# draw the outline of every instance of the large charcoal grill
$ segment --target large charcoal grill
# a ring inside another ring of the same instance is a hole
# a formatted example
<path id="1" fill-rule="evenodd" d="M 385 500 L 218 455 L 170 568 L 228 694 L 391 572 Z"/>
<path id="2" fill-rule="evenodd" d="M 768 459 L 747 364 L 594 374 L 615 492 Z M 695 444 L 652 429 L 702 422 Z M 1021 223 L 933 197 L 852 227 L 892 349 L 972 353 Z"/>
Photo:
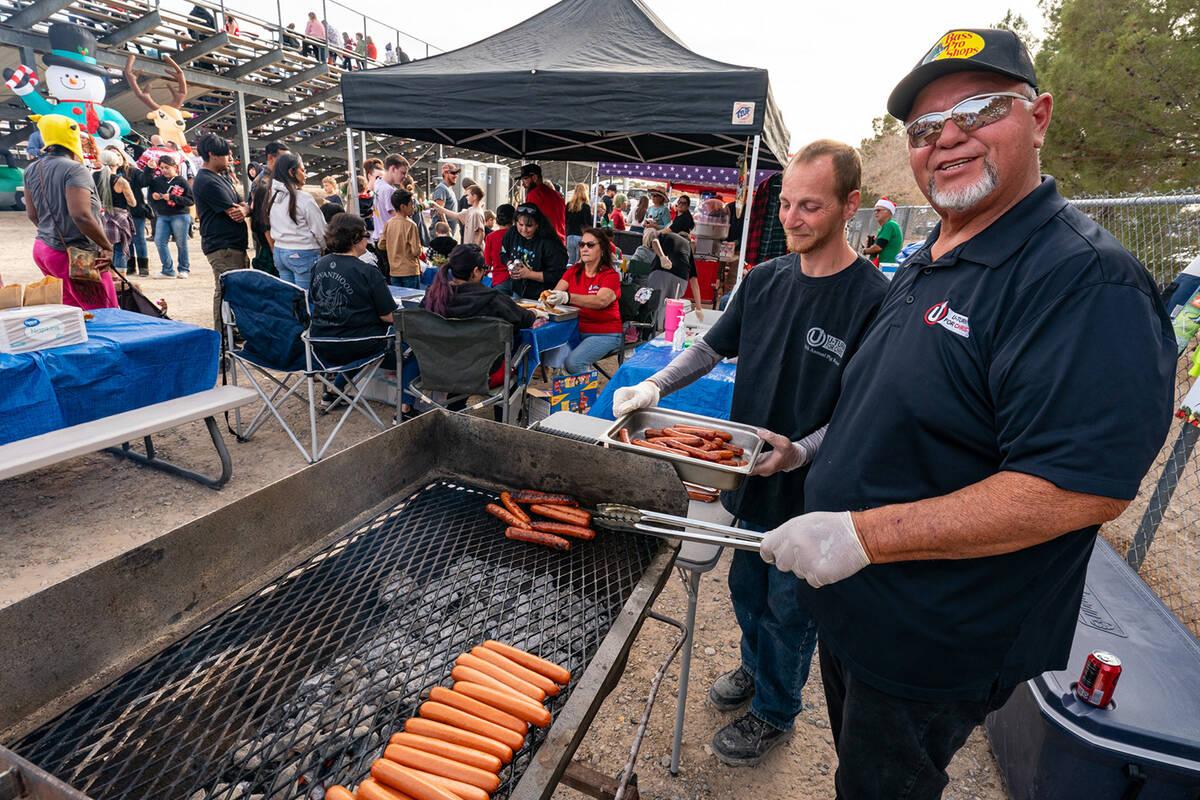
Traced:
<path id="1" fill-rule="evenodd" d="M 447 684 L 455 656 L 488 638 L 512 642 L 571 668 L 573 684 L 548 704 L 556 720 L 549 731 L 536 731 L 504 773 L 496 797 L 547 797 L 620 668 L 648 606 L 668 575 L 672 548 L 638 535 L 608 531 L 566 554 L 505 539 L 501 524 L 482 510 L 502 486 L 534 486 L 576 493 L 589 505 L 616 497 L 673 514 L 686 509 L 686 498 L 670 466 L 469 418 L 436 413 L 408 423 L 182 528 L 132 553 L 0 612 L 0 635 L 25 639 L 37 659 L 66 658 L 64 670 L 27 668 L 0 679 L 5 744 L 32 764 L 92 798 L 264 799 L 320 797 L 320 786 L 359 781 L 431 685 Z M 222 566 L 251 580 L 218 604 L 197 594 L 237 582 Z M 315 536 L 336 506 L 343 520 L 365 505 L 371 510 Z M 48 630 L 76 627 L 74 642 L 36 635 L 35 621 Z M 258 577 L 243 556 L 270 557 L 272 543 L 279 549 Z M 178 571 L 196 556 L 203 559 L 186 582 Z M 140 647 L 134 629 L 152 620 L 159 625 L 143 631 Z M 73 605 L 87 595 L 104 604 Z M 66 614 L 91 616 L 92 626 Z"/>

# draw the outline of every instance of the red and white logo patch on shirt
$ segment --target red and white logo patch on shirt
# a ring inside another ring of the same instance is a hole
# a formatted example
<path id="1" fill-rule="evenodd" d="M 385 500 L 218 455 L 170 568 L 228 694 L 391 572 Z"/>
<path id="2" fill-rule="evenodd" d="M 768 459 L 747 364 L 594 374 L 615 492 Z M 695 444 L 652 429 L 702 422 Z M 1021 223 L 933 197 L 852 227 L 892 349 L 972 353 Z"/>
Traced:
<path id="1" fill-rule="evenodd" d="M 950 307 L 947 299 L 927 309 L 923 318 L 927 325 L 938 325 L 964 338 L 969 338 L 970 331 L 968 316 L 955 312 Z"/>

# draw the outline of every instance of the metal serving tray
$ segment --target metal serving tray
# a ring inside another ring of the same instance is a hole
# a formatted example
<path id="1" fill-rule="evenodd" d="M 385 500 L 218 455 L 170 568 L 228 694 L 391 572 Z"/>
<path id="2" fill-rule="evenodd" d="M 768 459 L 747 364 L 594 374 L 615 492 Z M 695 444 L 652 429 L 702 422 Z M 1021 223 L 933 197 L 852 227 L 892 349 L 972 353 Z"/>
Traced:
<path id="1" fill-rule="evenodd" d="M 570 306 L 560 306 L 556 311 L 548 312 L 550 319 L 557 322 L 566 321 L 577 318 L 579 311 L 578 307 Z M 518 305 L 524 308 L 531 310 L 542 308 L 539 303 L 532 301 L 518 301 Z"/>
<path id="2" fill-rule="evenodd" d="M 756 427 L 660 407 L 653 407 L 635 411 L 618 419 L 605 431 L 603 442 L 607 447 L 623 449 L 668 461 L 673 464 L 681 480 L 723 490 L 737 489 L 749 474 L 762 448 L 763 442 L 758 436 Z M 617 435 L 620 429 L 627 428 L 632 438 L 644 438 L 644 430 L 671 427 L 677 423 L 719 429 L 732 433 L 732 444 L 743 447 L 746 466 L 738 467 L 708 463 L 681 453 L 677 455 L 621 442 Z"/>

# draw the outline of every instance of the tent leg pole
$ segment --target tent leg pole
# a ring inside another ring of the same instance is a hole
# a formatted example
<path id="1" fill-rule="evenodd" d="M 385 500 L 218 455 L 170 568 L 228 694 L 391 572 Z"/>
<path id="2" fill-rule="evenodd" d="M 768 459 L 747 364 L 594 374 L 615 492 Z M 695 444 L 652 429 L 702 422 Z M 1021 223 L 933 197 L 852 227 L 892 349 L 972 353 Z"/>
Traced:
<path id="1" fill-rule="evenodd" d="M 247 125 L 245 94 L 239 90 L 236 94 L 236 108 L 240 147 L 242 151 L 244 160 L 242 172 L 242 180 L 246 201 L 249 202 L 251 195 L 251 184 L 248 173 L 248 169 L 251 162 L 251 155 Z"/>
<path id="2" fill-rule="evenodd" d="M 348 192 L 347 205 L 349 206 L 356 201 L 359 191 L 355 161 L 355 157 L 354 136 L 352 130 L 348 127 L 346 131 L 347 142 L 348 170 Z"/>
<path id="3" fill-rule="evenodd" d="M 735 290 L 744 276 L 750 223 L 751 211 L 753 204 L 756 182 L 757 166 L 760 143 L 760 135 L 754 135 L 751 161 L 747 175 L 747 183 L 748 187 L 746 201 L 743 211 L 743 227 L 738 265 L 735 281 Z"/>
<path id="4" fill-rule="evenodd" d="M 367 140 L 365 130 L 359 133 L 360 141 L 360 160 L 365 163 L 367 156 Z"/>

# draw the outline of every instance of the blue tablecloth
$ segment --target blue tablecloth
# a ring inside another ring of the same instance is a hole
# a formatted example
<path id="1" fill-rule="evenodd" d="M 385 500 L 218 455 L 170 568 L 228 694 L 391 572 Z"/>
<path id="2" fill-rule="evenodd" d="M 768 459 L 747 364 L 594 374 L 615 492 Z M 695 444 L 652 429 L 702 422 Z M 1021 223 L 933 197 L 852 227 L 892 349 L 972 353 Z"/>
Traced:
<path id="1" fill-rule="evenodd" d="M 389 290 L 393 298 L 401 307 L 408 308 L 418 307 L 425 294 L 425 289 L 411 289 L 393 285 L 389 285 Z"/>
<path id="2" fill-rule="evenodd" d="M 85 343 L 18 355 L 0 354 L 0 444 L 17 440 L 212 388 L 216 381 L 220 339 L 216 331 L 115 309 L 100 309 L 86 326 L 89 339 Z"/>
<path id="3" fill-rule="evenodd" d="M 710 372 L 685 388 L 663 398 L 659 403 L 660 407 L 683 411 L 720 419 L 729 419 L 736 372 L 736 364 L 721 362 Z M 622 365 L 607 384 L 588 415 L 614 419 L 612 408 L 613 396 L 617 389 L 634 385 L 649 377 L 667 365 L 678 353 L 672 351 L 669 343 L 661 335 L 639 347 Z"/>
<path id="4" fill-rule="evenodd" d="M 540 327 L 522 330 L 515 344 L 518 348 L 523 344 L 529 344 L 531 348 L 530 353 L 526 360 L 527 374 L 522 377 L 527 381 L 529 376 L 542 362 L 544 352 L 565 345 L 573 347 L 580 343 L 578 320 L 572 319 L 560 322 L 550 321 Z"/>
<path id="5" fill-rule="evenodd" d="M 427 288 L 431 285 L 433 280 L 437 273 L 439 268 L 430 266 L 423 269 L 420 279 L 420 284 L 423 288 Z M 492 280 L 490 275 L 485 275 L 482 281 L 486 286 L 492 286 Z"/>

